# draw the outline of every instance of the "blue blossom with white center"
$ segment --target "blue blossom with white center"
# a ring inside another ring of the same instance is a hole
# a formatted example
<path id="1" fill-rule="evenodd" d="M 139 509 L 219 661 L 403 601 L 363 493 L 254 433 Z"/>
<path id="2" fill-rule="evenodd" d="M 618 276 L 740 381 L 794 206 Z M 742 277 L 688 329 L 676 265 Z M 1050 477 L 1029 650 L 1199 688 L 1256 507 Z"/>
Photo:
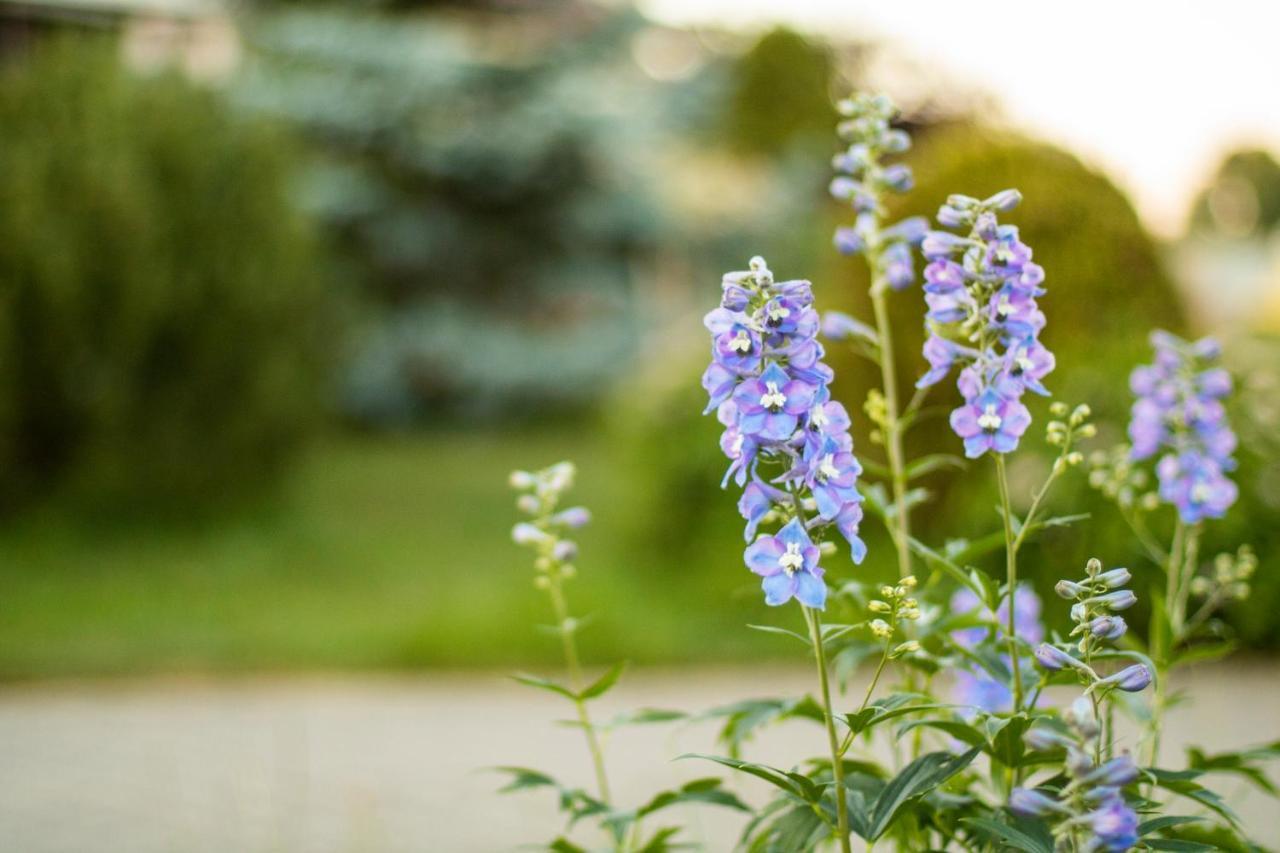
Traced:
<path id="1" fill-rule="evenodd" d="M 815 559 L 787 572 L 789 562 L 768 568 L 761 560 L 780 543 L 797 545 L 797 530 L 811 546 L 829 531 L 846 539 L 855 562 L 861 562 L 867 550 L 859 535 L 863 498 L 856 486 L 862 469 L 853 453 L 849 414 L 842 405 L 830 399 L 831 368 L 821 361 L 825 351 L 817 338 L 819 323 L 808 281 L 776 282 L 763 259 L 753 258 L 748 271 L 731 273 L 723 277 L 721 305 L 706 316 L 704 323 L 712 336 L 712 360 L 702 380 L 709 397 L 708 413 L 713 410 L 724 427 L 720 446 L 730 461 L 723 485 L 732 480 L 744 488 L 737 507 L 745 521 L 744 538 L 750 542 L 763 525 L 782 524 L 786 534 L 762 535 L 747 550 L 747 565 L 763 576 L 767 602 L 776 605 L 795 598 L 809 607 L 820 608 L 827 592 Z"/>
<path id="2" fill-rule="evenodd" d="M 1207 518 L 1221 518 L 1237 499 L 1238 489 L 1227 474 L 1236 467 L 1233 455 L 1238 441 L 1228 421 L 1223 400 L 1233 388 L 1230 375 L 1216 364 L 1221 349 L 1211 337 L 1190 343 L 1166 332 L 1156 331 L 1150 336 L 1155 352 L 1154 363 L 1136 368 L 1130 376 L 1130 386 L 1136 397 L 1128 428 L 1132 460 L 1139 461 L 1162 454 L 1156 465 L 1160 499 L 1174 506 L 1185 523 L 1194 523 Z"/>
<path id="3" fill-rule="evenodd" d="M 973 459 L 989 452 L 1004 454 L 1013 451 L 1032 419 L 1020 399 L 1025 391 L 1048 396 L 1043 380 L 1056 367 L 1053 355 L 1038 338 L 1047 323 L 1036 299 L 1044 294 L 1044 270 L 1032 261 L 1032 250 L 1021 241 L 1016 226 L 998 224 L 997 213 L 1013 209 L 1021 199 L 1015 190 L 1006 190 L 984 200 L 954 194 L 938 212 L 938 221 L 946 227 L 970 229 L 965 236 L 941 230 L 927 233 L 921 246 L 928 263 L 925 269 L 926 326 L 929 333 L 923 351 L 930 368 L 916 384 L 920 389 L 941 382 L 955 367 L 961 368 L 957 383 L 965 402 L 952 413 L 951 426 L 965 442 L 966 455 Z"/>
<path id="4" fill-rule="evenodd" d="M 820 549 L 813 543 L 800 519 L 794 517 L 774 536 L 762 535 L 746 549 L 744 556 L 747 567 L 761 576 L 767 604 L 778 607 L 794 597 L 806 606 L 816 609 L 824 609 L 827 592 L 825 584 L 822 580 L 823 570 L 818 564 Z"/>
<path id="5" fill-rule="evenodd" d="M 844 255 L 866 254 L 875 280 L 894 290 L 906 289 L 915 281 L 913 250 L 923 238 L 928 226 L 922 217 L 913 217 L 884 228 L 879 227 L 886 213 L 884 199 L 886 194 L 908 192 L 914 183 L 910 167 L 900 163 L 884 164 L 884 157 L 904 152 L 910 148 L 910 136 L 890 125 L 897 112 L 891 100 L 882 95 L 857 95 L 839 102 L 838 109 L 843 119 L 836 130 L 849 148 L 833 157 L 832 166 L 839 174 L 831 181 L 830 190 L 833 197 L 850 205 L 856 214 L 854 225 L 837 227 L 833 241 L 836 249 Z"/>

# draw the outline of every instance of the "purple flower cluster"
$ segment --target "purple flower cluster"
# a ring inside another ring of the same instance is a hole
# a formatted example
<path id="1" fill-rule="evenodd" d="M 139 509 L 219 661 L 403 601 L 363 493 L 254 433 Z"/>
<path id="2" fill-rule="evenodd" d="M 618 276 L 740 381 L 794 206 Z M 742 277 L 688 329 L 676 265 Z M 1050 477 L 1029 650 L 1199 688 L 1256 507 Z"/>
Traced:
<path id="1" fill-rule="evenodd" d="M 916 384 L 921 388 L 938 383 L 957 365 L 961 366 L 957 383 L 965 404 L 951 412 L 951 427 L 964 441 L 966 456 L 976 459 L 988 451 L 1005 454 L 1014 450 L 1032 418 L 1020 399 L 1025 391 L 1048 395 L 1042 381 L 1055 367 L 1055 357 L 1038 339 L 1046 320 L 1035 299 L 1043 294 L 1044 269 L 1031 261 L 1032 250 L 1019 240 L 1017 227 L 998 224 L 997 213 L 1013 209 L 1022 199 L 1016 190 L 1007 190 L 981 201 L 966 196 L 952 195 L 938 213 L 938 221 L 946 227 L 969 227 L 967 237 L 944 231 L 929 232 L 921 246 L 928 263 L 925 270 L 926 323 L 929 333 L 922 351 L 931 368 Z"/>
<path id="2" fill-rule="evenodd" d="M 1227 420 L 1223 400 L 1230 392 L 1233 384 L 1227 371 L 1215 365 L 1221 349 L 1211 337 L 1190 343 L 1164 331 L 1154 331 L 1150 338 L 1155 351 L 1155 363 L 1135 368 L 1129 382 L 1136 397 L 1128 430 L 1133 460 L 1144 460 L 1164 451 L 1156 466 L 1160 499 L 1175 506 L 1184 522 L 1194 523 L 1206 518 L 1221 518 L 1238 497 L 1237 487 L 1225 474 L 1235 468 L 1236 437 Z"/>
<path id="3" fill-rule="evenodd" d="M 779 606 L 794 597 L 809 607 L 822 608 L 827 594 L 812 535 L 833 526 L 849 543 L 854 561 L 861 562 L 867 549 L 857 534 L 863 513 L 856 481 L 862 469 L 853 454 L 849 415 L 841 404 L 830 399 L 831 369 L 821 361 L 825 351 L 816 338 L 819 322 L 809 281 L 775 282 L 763 258 L 752 258 L 749 270 L 724 276 L 721 306 L 708 314 L 704 321 L 712 336 L 712 360 L 701 380 L 710 398 L 706 412 L 715 411 L 724 428 L 720 446 L 730 461 L 722 486 L 732 479 L 744 489 L 738 507 L 746 522 L 745 537 L 749 543 L 763 522 L 787 519 L 776 535 L 761 535 L 746 549 L 746 566 L 762 577 L 767 603 Z M 773 465 L 778 474 L 768 480 L 761 469 Z"/>
<path id="4" fill-rule="evenodd" d="M 1080 696 L 1062 716 L 1068 730 L 1064 732 L 1035 727 L 1025 735 L 1026 745 L 1039 752 L 1063 747 L 1066 755 L 1065 768 L 1069 783 L 1059 790 L 1016 788 L 1011 791 L 1008 802 L 1010 811 L 1021 817 L 1042 818 L 1059 825 L 1055 835 L 1068 835 L 1073 843 L 1071 848 L 1089 853 L 1124 853 L 1139 842 L 1139 816 L 1125 800 L 1120 789 L 1137 781 L 1140 771 L 1130 755 L 1124 754 L 1100 763 L 1094 760 L 1094 747 L 1100 735 L 1100 728 L 1089 700 Z"/>
<path id="5" fill-rule="evenodd" d="M 881 199 L 886 192 L 905 192 L 911 189 L 913 180 L 910 168 L 903 164 L 883 165 L 882 157 L 907 151 L 911 141 L 906 131 L 892 128 L 890 123 L 896 113 L 894 104 L 884 95 L 857 95 L 839 102 L 838 107 L 844 119 L 838 127 L 838 133 L 850 146 L 833 158 L 833 168 L 839 173 L 830 183 L 830 193 L 838 200 L 848 203 L 856 213 L 854 225 L 836 228 L 834 245 L 841 254 L 852 255 L 865 252 L 871 265 L 874 279 L 895 290 L 905 289 L 915 280 L 915 272 L 912 248 L 920 243 L 927 230 L 927 221 L 922 217 L 908 218 L 886 228 L 881 228 L 884 211 Z"/>
<path id="6" fill-rule="evenodd" d="M 1010 711 L 1014 702 L 1010 685 L 994 677 L 986 670 L 974 664 L 958 668 L 955 672 L 954 695 L 956 703 L 990 713 Z M 1004 597 L 995 615 L 981 602 L 976 594 L 967 588 L 961 588 L 954 593 L 950 602 L 951 613 L 955 615 L 969 614 L 981 609 L 981 614 L 988 625 L 971 627 L 951 632 L 951 640 L 964 649 L 973 649 L 984 643 L 993 630 L 1000 634 L 1008 622 L 1009 599 Z M 1017 636 L 1029 643 L 1040 643 L 1044 637 L 1044 629 L 1041 620 L 1041 600 L 1029 585 L 1018 586 L 1014 599 L 1014 622 Z M 1005 664 L 1009 666 L 1009 658 L 1005 656 Z"/>

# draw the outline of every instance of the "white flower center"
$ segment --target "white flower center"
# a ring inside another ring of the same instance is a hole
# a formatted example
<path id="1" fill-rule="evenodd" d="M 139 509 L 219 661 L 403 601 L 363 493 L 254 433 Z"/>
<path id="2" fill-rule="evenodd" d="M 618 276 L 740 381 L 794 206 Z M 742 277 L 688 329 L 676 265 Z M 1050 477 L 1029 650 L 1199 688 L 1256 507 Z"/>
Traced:
<path id="1" fill-rule="evenodd" d="M 839 476 L 840 472 L 834 463 L 834 454 L 826 454 L 822 459 L 818 467 L 817 473 L 820 480 L 825 481 Z"/>
<path id="2" fill-rule="evenodd" d="M 1196 503 L 1203 503 L 1208 501 L 1211 496 L 1211 489 L 1206 483 L 1198 483 L 1191 489 L 1190 496 L 1191 500 Z"/>
<path id="3" fill-rule="evenodd" d="M 767 318 L 769 322 L 776 324 L 789 317 L 791 310 L 782 305 L 777 303 L 772 303 L 766 307 Z"/>
<path id="4" fill-rule="evenodd" d="M 823 406 L 817 406 L 810 412 L 810 424 L 817 429 L 821 429 L 829 423 L 829 419 L 826 415 Z"/>
<path id="5" fill-rule="evenodd" d="M 735 336 L 729 343 L 729 349 L 744 355 L 750 351 L 752 346 L 749 334 L 744 330 L 740 329 Z"/>
<path id="6" fill-rule="evenodd" d="M 778 562 L 782 569 L 789 575 L 793 575 L 803 567 L 804 562 L 803 557 L 800 552 L 800 543 L 788 543 L 786 552 L 780 556 Z"/>
<path id="7" fill-rule="evenodd" d="M 759 405 L 772 411 L 778 411 L 785 405 L 787 398 L 778 388 L 776 382 L 766 382 L 766 393 L 761 396 Z"/>
<path id="8" fill-rule="evenodd" d="M 1027 372 L 1035 368 L 1033 363 L 1025 354 L 1020 356 L 1016 360 L 1016 365 L 1021 372 Z"/>
<path id="9" fill-rule="evenodd" d="M 996 308 L 997 315 L 1001 318 L 1007 318 L 1014 310 L 1009 300 L 1008 296 L 1001 296 Z"/>
<path id="10" fill-rule="evenodd" d="M 989 432 L 995 432 L 1001 427 L 1003 420 L 996 412 L 996 404 L 987 404 L 982 414 L 978 417 L 977 422 L 982 429 Z"/>

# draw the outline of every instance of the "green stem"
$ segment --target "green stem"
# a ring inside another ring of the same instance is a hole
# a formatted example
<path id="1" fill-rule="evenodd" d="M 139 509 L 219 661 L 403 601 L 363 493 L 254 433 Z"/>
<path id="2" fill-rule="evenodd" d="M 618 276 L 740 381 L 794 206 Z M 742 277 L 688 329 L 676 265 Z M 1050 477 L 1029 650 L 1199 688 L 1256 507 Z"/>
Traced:
<path id="1" fill-rule="evenodd" d="M 889 659 L 889 650 L 890 641 L 885 641 L 881 657 L 872 679 L 868 686 L 861 704 L 857 712 L 859 714 L 866 709 L 873 694 L 875 688 L 882 674 Z M 853 741 L 854 735 L 852 728 L 846 735 L 839 748 L 839 753 L 843 758 Z"/>
<path id="2" fill-rule="evenodd" d="M 1177 631 L 1180 630 L 1174 611 L 1178 595 L 1178 583 L 1181 573 L 1187 529 L 1180 516 L 1176 522 L 1166 565 L 1165 626 L 1158 625 L 1154 619 L 1150 630 L 1151 638 L 1149 644 L 1153 651 L 1153 662 L 1157 668 L 1149 729 L 1149 750 L 1148 764 L 1154 765 L 1158 759 L 1162 725 L 1167 701 L 1167 677 Z"/>
<path id="3" fill-rule="evenodd" d="M 907 482 L 903 449 L 898 393 L 891 324 L 889 319 L 883 281 L 874 281 L 870 290 L 879 341 L 879 359 L 886 412 L 884 425 L 886 450 L 892 485 L 894 505 L 894 524 L 889 529 L 896 548 L 900 578 L 911 574 L 910 535 L 910 522 L 906 499 Z"/>
<path id="4" fill-rule="evenodd" d="M 574 693 L 578 720 L 584 732 L 593 763 L 600 800 L 607 806 L 612 802 L 602 752 L 597 732 L 590 718 L 585 700 L 576 696 L 583 688 L 582 673 L 566 602 L 560 586 L 559 575 L 549 575 L 550 581 L 548 591 L 556 616 L 570 679 L 570 686 Z"/>
<path id="5" fill-rule="evenodd" d="M 813 643 L 823 703 L 825 723 L 831 757 L 835 792 L 838 836 L 842 853 L 852 853 L 851 849 L 843 767 L 837 739 L 831 701 L 827 665 L 818 611 L 805 607 L 803 609 Z"/>
<path id="6" fill-rule="evenodd" d="M 1017 554 L 1018 542 L 1014 536 L 1012 528 L 1012 513 L 1010 502 L 1006 468 L 1003 455 L 995 454 L 1006 545 L 1006 569 L 1008 594 L 1007 631 L 1012 674 L 1013 710 L 1016 714 L 1022 707 L 1022 689 L 1016 633 L 1015 596 L 1017 580 Z"/>

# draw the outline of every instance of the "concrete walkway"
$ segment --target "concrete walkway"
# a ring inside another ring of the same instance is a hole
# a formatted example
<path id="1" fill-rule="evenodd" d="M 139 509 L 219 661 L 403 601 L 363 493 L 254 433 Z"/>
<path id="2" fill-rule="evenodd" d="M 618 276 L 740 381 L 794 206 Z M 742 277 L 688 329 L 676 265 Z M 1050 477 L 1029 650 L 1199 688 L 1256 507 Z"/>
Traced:
<path id="1" fill-rule="evenodd" d="M 266 680 L 94 682 L 11 687 L 0 691 L 0 850 L 152 853 L 156 851 L 446 851 L 500 851 L 553 838 L 560 826 L 546 791 L 498 797 L 499 777 L 480 769 L 505 763 L 548 769 L 574 784 L 590 785 L 590 771 L 576 730 L 551 725 L 569 709 L 559 697 L 515 685 L 496 673 L 407 677 L 295 678 Z M 1190 741 L 1216 751 L 1280 738 L 1280 666 L 1238 665 L 1194 671 L 1185 681 L 1198 703 L 1175 710 L 1164 739 L 1170 756 Z M 793 669 L 724 669 L 634 673 L 601 706 L 602 715 L 640 706 L 699 710 L 753 696 L 787 695 L 809 689 L 809 672 L 799 665 Z M 712 724 L 622 729 L 607 745 L 617 801 L 631 804 L 662 786 L 705 775 L 727 775 L 700 761 L 669 761 L 684 751 L 714 751 Z M 780 764 L 824 751 L 824 733 L 811 723 L 794 722 L 773 729 L 750 749 L 749 757 Z M 690 828 L 683 837 L 717 851 L 730 849 L 743 820 L 735 814 L 703 809 L 671 813 Z M 1276 804 L 1231 778 L 1218 786 L 1245 816 L 1260 842 L 1280 845 Z M 740 784 L 743 797 L 760 803 L 765 793 L 756 785 Z"/>

